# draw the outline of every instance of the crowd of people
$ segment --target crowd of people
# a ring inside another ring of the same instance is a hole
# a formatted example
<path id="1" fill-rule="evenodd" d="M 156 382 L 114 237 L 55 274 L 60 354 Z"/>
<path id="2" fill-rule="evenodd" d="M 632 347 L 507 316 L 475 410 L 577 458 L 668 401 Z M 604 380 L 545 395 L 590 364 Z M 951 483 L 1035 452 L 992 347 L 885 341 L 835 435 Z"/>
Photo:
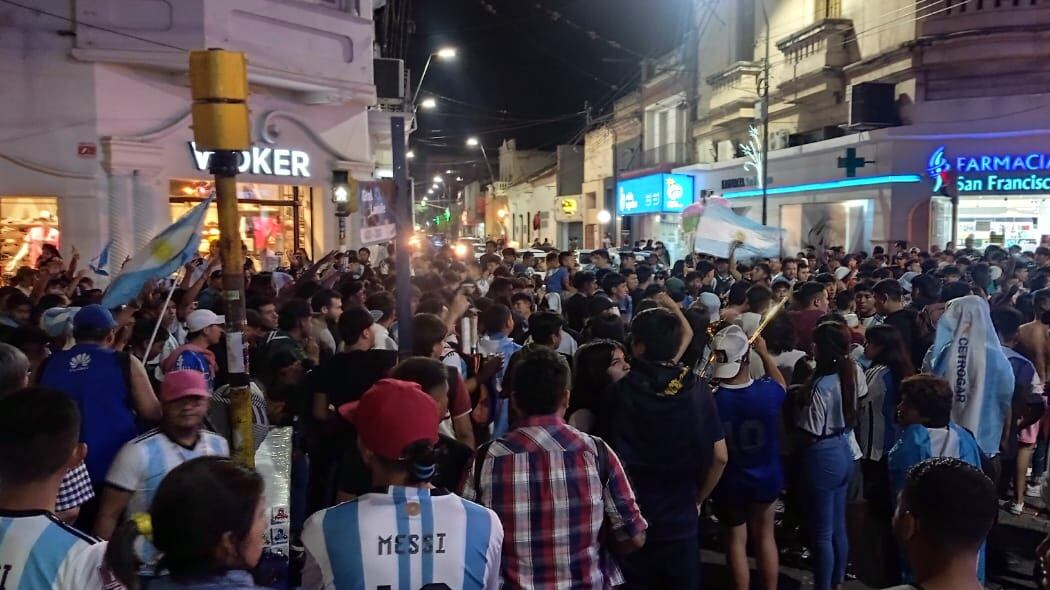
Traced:
<path id="1" fill-rule="evenodd" d="M 742 261 L 691 253 L 673 263 L 662 244 L 594 250 L 585 265 L 572 250 L 533 255 L 490 241 L 478 259 L 458 259 L 450 246 L 412 253 L 411 293 L 396 292 L 394 250 L 334 251 L 313 263 L 301 252 L 280 272 L 256 273 L 249 259 L 244 269 L 254 445 L 278 428 L 291 429 L 291 583 L 307 589 L 389 588 L 569 588 L 693 589 L 701 587 L 701 545 L 714 525 L 734 589 L 778 588 L 784 554 L 808 565 L 816 590 L 839 588 L 854 573 L 871 586 L 938 590 L 979 588 L 1004 553 L 995 533 L 1000 509 L 1022 515 L 1026 499 L 1043 493 L 1050 425 L 1043 388 L 1050 365 L 1050 248 L 910 248 L 902 242 L 867 253 L 809 249 L 791 257 Z M 108 310 L 89 275 L 48 247 L 35 268 L 21 268 L 0 291 L 0 588 L 250 589 L 268 586 L 257 569 L 270 516 L 262 475 L 229 459 L 233 440 L 220 259 L 215 247 L 171 279 L 153 281 L 134 302 Z M 410 299 L 411 317 L 398 317 L 397 300 Z"/>

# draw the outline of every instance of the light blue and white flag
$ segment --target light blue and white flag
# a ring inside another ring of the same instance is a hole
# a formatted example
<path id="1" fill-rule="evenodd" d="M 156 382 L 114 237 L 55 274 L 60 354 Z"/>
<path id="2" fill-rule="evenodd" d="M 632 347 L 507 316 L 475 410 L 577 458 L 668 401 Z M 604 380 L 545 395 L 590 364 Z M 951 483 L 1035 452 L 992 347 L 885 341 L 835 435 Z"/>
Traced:
<path id="1" fill-rule="evenodd" d="M 214 197 L 210 197 L 185 214 L 173 224 L 164 230 L 135 254 L 129 263 L 110 285 L 101 302 L 104 307 L 112 308 L 128 303 L 137 297 L 148 281 L 168 276 L 189 261 L 196 255 L 201 238 L 200 229 L 207 211 Z"/>
<path id="2" fill-rule="evenodd" d="M 1009 411 L 1014 388 L 1013 372 L 992 324 L 988 303 L 981 297 L 973 295 L 952 300 L 938 321 L 934 344 L 930 351 L 929 365 L 933 373 L 947 380 L 953 392 L 951 420 L 974 434 L 982 451 L 989 457 L 998 453 L 1004 422 Z"/>
<path id="3" fill-rule="evenodd" d="M 109 276 L 110 274 L 108 268 L 109 263 L 110 251 L 113 242 L 111 240 L 105 244 L 105 245 L 96 258 L 91 261 L 88 266 L 94 274 L 101 276 Z"/>
<path id="4" fill-rule="evenodd" d="M 736 251 L 738 260 L 747 260 L 755 258 L 774 257 L 780 256 L 780 247 L 783 230 L 779 228 L 766 226 L 734 212 L 728 207 L 717 204 L 711 204 L 704 209 L 693 235 L 693 247 L 694 251 L 727 259 L 733 242 L 741 242 Z"/>

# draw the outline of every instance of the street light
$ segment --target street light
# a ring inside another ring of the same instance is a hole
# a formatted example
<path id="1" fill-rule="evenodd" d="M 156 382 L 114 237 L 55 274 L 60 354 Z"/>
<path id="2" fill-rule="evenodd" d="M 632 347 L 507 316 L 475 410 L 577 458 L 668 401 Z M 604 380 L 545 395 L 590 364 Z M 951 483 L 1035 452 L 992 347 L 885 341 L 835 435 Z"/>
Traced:
<path id="1" fill-rule="evenodd" d="M 471 137 L 466 140 L 466 145 L 469 147 L 479 147 L 481 151 L 487 167 L 490 177 L 490 182 L 495 182 L 495 176 L 491 165 L 487 156 L 487 154 L 483 145 L 477 137 Z"/>
<path id="2" fill-rule="evenodd" d="M 406 153 L 406 158 L 410 159 L 414 159 L 415 157 L 414 151 L 410 150 Z"/>
<path id="3" fill-rule="evenodd" d="M 434 184 L 435 183 L 443 183 L 444 181 L 441 175 L 435 175 L 433 179 Z"/>
<path id="4" fill-rule="evenodd" d="M 439 185 L 438 184 L 434 184 L 433 186 L 432 184 L 431 190 L 433 190 L 435 191 L 439 189 Z"/>
<path id="5" fill-rule="evenodd" d="M 445 170 L 446 174 L 454 174 L 454 170 L 450 169 Z"/>
<path id="6" fill-rule="evenodd" d="M 457 53 L 456 49 L 451 47 L 443 47 L 434 52 L 429 55 L 412 100 L 413 104 L 417 101 L 420 90 L 430 65 L 434 57 L 444 60 L 450 60 L 455 58 Z"/>
<path id="7" fill-rule="evenodd" d="M 599 223 L 604 225 L 609 223 L 612 217 L 609 211 L 603 209 L 597 213 L 597 219 Z"/>
<path id="8" fill-rule="evenodd" d="M 437 100 L 431 97 L 423 99 L 420 103 L 420 107 L 426 110 L 431 110 L 437 107 Z"/>

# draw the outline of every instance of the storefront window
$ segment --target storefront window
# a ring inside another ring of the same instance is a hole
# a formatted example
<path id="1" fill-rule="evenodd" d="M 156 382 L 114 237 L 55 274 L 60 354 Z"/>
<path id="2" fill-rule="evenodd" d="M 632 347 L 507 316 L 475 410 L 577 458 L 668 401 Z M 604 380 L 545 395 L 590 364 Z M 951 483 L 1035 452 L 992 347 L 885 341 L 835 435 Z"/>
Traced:
<path id="1" fill-rule="evenodd" d="M 256 270 L 269 271 L 288 265 L 290 257 L 297 248 L 305 248 L 308 255 L 312 257 L 312 188 L 308 186 L 278 185 L 251 183 L 237 183 L 241 239 L 247 248 L 248 256 L 254 261 Z M 187 180 L 172 180 L 170 186 L 171 218 L 177 219 L 208 196 L 213 191 L 213 183 L 209 181 Z M 210 241 L 217 239 L 219 235 L 217 208 L 213 205 L 209 210 L 205 220 L 201 250 L 201 255 L 207 255 Z"/>
<path id="2" fill-rule="evenodd" d="M 58 199 L 53 197 L 17 196 L 0 196 L 0 261 L 5 272 L 12 272 L 21 266 L 35 267 L 44 243 L 60 247 L 60 234 L 58 222 Z"/>
<path id="3" fill-rule="evenodd" d="M 1032 250 L 1040 244 L 1042 235 L 1050 233 L 1050 201 L 1040 196 L 1017 197 L 988 196 L 964 197 L 960 199 L 958 235 L 961 241 L 971 237 L 974 241 L 974 248 L 982 248 L 992 244 L 1007 247 L 1017 245 L 1026 250 Z"/>

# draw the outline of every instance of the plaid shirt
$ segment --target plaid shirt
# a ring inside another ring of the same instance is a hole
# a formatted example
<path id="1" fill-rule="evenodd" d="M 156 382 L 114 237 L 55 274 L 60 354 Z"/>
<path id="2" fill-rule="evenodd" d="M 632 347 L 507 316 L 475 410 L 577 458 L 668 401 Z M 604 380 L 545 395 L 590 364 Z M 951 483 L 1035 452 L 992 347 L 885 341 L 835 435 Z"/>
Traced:
<path id="1" fill-rule="evenodd" d="M 66 511 L 80 506 L 92 499 L 95 495 L 90 477 L 84 462 L 68 471 L 60 486 L 56 503 L 56 512 Z"/>
<path id="2" fill-rule="evenodd" d="M 623 583 L 622 575 L 602 545 L 599 534 L 604 522 L 618 540 L 625 540 L 641 534 L 647 527 L 620 461 L 611 449 L 606 451 L 608 482 L 602 483 L 598 466 L 597 440 L 567 425 L 558 416 L 531 417 L 519 427 L 491 443 L 480 461 L 480 478 L 474 475 L 475 462 L 468 477 L 463 496 L 492 509 L 499 515 L 504 527 L 502 575 L 507 589 L 540 588 L 547 590 L 605 589 Z"/>

